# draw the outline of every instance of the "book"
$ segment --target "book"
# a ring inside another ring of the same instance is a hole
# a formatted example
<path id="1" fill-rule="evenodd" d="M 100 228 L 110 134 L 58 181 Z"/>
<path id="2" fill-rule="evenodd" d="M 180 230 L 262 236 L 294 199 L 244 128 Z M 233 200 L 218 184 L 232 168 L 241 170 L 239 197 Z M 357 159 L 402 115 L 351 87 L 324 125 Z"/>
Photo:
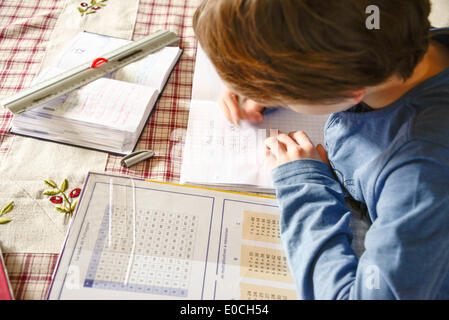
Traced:
<path id="1" fill-rule="evenodd" d="M 265 156 L 266 152 L 265 141 L 267 137 L 275 135 L 280 131 L 286 133 L 301 130 L 305 131 L 315 144 L 324 142 L 324 126 L 329 115 L 303 115 L 286 108 L 278 107 L 275 111 L 265 115 L 262 123 L 254 124 L 244 121 L 237 125 L 230 123 L 224 116 L 218 104 L 218 99 L 220 92 L 224 86 L 213 66 L 203 50 L 199 46 L 197 53 L 193 82 L 192 96 L 180 178 L 181 183 L 229 188 L 236 190 L 269 193 L 275 193 L 269 171 L 265 163 Z"/>
<path id="2" fill-rule="evenodd" d="M 253 195 L 145 180 L 116 175 L 90 172 L 87 178 L 55 269 L 47 298 L 51 300 L 101 299 L 202 300 L 268 299 L 292 300 L 297 299 L 296 287 L 288 266 L 284 249 L 281 242 L 279 224 L 280 210 L 274 197 Z"/>
<path id="3" fill-rule="evenodd" d="M 14 298 L 11 285 L 10 284 L 6 268 L 4 261 L 2 252 L 0 246 L 0 300 L 13 300 Z"/>
<path id="4" fill-rule="evenodd" d="M 175 47 L 166 47 L 160 50 L 69 93 L 56 98 L 35 108 L 14 116 L 10 132 L 27 136 L 119 154 L 128 154 L 133 151 L 148 119 L 173 69 L 182 53 L 182 49 Z M 50 66 L 42 70 L 32 83 L 38 83 L 79 65 L 93 60 L 130 42 L 126 40 L 87 32 L 81 32 L 66 46 Z"/>

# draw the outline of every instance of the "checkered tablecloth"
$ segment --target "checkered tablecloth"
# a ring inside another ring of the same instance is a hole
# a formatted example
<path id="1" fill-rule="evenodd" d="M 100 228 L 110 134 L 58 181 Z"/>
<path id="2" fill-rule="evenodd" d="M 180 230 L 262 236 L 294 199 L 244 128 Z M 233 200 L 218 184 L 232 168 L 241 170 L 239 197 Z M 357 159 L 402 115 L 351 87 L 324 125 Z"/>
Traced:
<path id="1" fill-rule="evenodd" d="M 135 40 L 161 29 L 173 31 L 181 37 L 180 47 L 185 51 L 173 72 L 146 126 L 139 142 L 138 149 L 154 149 L 157 155 L 154 159 L 127 169 L 120 166 L 118 157 L 109 154 L 105 172 L 126 174 L 138 177 L 171 182 L 176 182 L 179 178 L 182 155 L 182 137 L 187 127 L 188 115 L 196 50 L 196 43 L 191 25 L 191 20 L 197 4 L 196 0 L 140 0 L 133 38 Z M 64 0 L 0 0 L 0 98 L 10 95 L 29 86 L 32 80 L 37 74 L 45 54 L 46 46 L 57 19 L 64 6 Z M 7 253 L 5 257 L 6 266 L 16 299 L 45 299 L 58 254 L 26 254 Z M 8 150 L 9 146 L 5 137 L 10 126 L 12 114 L 0 108 L 0 153 Z"/>

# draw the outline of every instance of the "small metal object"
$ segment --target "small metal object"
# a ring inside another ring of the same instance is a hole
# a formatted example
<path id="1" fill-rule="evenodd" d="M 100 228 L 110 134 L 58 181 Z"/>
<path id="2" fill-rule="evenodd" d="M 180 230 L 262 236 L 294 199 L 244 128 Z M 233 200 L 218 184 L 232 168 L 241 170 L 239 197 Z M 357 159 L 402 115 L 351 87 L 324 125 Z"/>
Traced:
<path id="1" fill-rule="evenodd" d="M 122 165 L 128 168 L 140 162 L 148 159 L 154 156 L 155 152 L 151 150 L 140 150 L 142 151 L 137 151 L 130 154 L 121 159 L 121 165 Z"/>

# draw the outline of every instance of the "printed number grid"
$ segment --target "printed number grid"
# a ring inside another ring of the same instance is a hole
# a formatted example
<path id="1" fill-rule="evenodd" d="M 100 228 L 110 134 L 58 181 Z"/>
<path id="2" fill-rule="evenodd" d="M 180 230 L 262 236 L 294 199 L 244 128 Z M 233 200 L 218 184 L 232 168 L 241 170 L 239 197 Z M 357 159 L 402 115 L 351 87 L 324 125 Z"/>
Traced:
<path id="1" fill-rule="evenodd" d="M 254 290 L 249 290 L 246 292 L 246 296 L 248 300 L 286 300 L 289 298 L 288 297 L 284 295 L 274 294 L 275 293 L 259 292 Z"/>
<path id="2" fill-rule="evenodd" d="M 247 283 L 241 282 L 240 285 L 241 294 L 240 298 L 243 300 L 296 300 L 297 298 L 296 291 L 291 289 L 276 288 L 276 287 L 258 285 Z"/>
<path id="3" fill-rule="evenodd" d="M 197 227 L 198 217 L 193 215 L 188 215 L 157 210 L 137 210 L 136 221 L 135 255 L 130 256 L 133 245 L 133 225 L 129 210 L 118 207 L 113 208 L 111 217 L 109 217 L 109 206 L 105 211 L 99 234 L 89 266 L 84 286 L 102 289 L 121 290 L 162 295 L 186 297 L 188 293 L 189 278 L 191 270 L 191 260 L 193 256 L 195 235 Z M 128 280 L 126 277 L 130 258 L 132 262 Z"/>
<path id="4" fill-rule="evenodd" d="M 262 213 L 246 211 L 244 212 L 243 231 L 243 239 L 266 242 L 278 244 L 281 244 L 279 221 L 279 217 L 278 215 Z"/>
<path id="5" fill-rule="evenodd" d="M 117 156 L 109 155 L 105 171 L 158 180 L 176 182 L 179 178 L 182 155 L 183 136 L 187 126 L 196 48 L 196 42 L 191 24 L 191 20 L 198 1 L 190 0 L 140 0 L 133 39 L 135 40 L 161 29 L 166 29 L 177 33 L 181 38 L 179 46 L 184 50 L 180 60 L 174 70 L 144 130 L 137 148 L 156 150 L 156 155 L 153 160 L 138 164 L 129 169 L 121 167 Z M 64 0 L 1 0 L 0 5 L 0 99 L 28 87 L 38 72 L 45 54 L 46 46 L 58 17 L 64 6 Z M 16 261 L 7 265 L 16 299 L 45 299 L 58 254 L 22 254 L 10 253 L 4 254 L 7 261 Z M 0 108 L 0 154 L 8 151 L 10 141 L 8 132 L 13 115 L 6 110 Z"/>
<path id="6" fill-rule="evenodd" d="M 289 283 L 293 283 L 293 279 L 289 271 L 286 257 L 284 252 L 280 250 L 262 247 L 250 246 L 243 245 L 241 251 L 241 276 L 244 277 Z"/>

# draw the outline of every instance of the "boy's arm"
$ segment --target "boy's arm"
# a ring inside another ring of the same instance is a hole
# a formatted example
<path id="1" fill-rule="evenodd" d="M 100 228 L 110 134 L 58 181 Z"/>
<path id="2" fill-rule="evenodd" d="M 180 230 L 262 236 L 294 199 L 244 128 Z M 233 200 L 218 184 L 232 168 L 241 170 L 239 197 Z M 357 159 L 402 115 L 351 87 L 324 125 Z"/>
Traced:
<path id="1" fill-rule="evenodd" d="M 300 296 L 306 299 L 390 299 L 399 298 L 422 299 L 435 298 L 449 272 L 449 195 L 449 167 L 447 161 L 449 157 L 447 149 L 421 143 L 409 143 L 398 152 L 381 171 L 372 189 L 371 203 L 376 203 L 377 218 L 367 233 L 365 241 L 366 250 L 359 262 L 350 247 L 351 235 L 349 228 L 350 212 L 345 208 L 343 195 L 340 185 L 334 180 L 329 167 L 319 161 L 304 159 L 286 163 L 273 170 L 273 178 L 277 191 L 278 200 L 283 212 L 281 219 L 281 233 Z"/>
<path id="2" fill-rule="evenodd" d="M 301 299 L 332 299 L 347 298 L 350 287 L 354 281 L 357 268 L 357 258 L 350 246 L 351 234 L 349 227 L 350 213 L 345 206 L 342 189 L 333 176 L 329 167 L 322 162 L 308 159 L 301 159 L 281 165 L 272 171 L 272 175 L 279 204 L 282 210 L 281 219 L 281 235 L 288 259 L 289 264 Z"/>

